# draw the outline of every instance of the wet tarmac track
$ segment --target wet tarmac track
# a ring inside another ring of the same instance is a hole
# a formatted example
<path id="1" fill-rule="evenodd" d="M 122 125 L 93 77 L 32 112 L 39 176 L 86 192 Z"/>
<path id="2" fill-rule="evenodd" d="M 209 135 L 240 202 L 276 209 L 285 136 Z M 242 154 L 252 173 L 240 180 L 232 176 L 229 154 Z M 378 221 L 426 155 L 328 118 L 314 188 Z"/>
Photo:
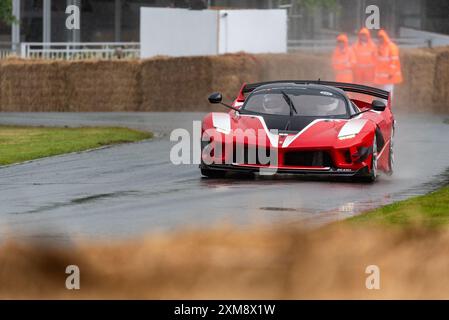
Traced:
<path id="1" fill-rule="evenodd" d="M 210 180 L 201 178 L 197 165 L 174 166 L 170 161 L 169 152 L 174 143 L 169 141 L 169 133 L 176 128 L 192 129 L 192 120 L 201 120 L 203 113 L 93 113 L 85 114 L 53 113 L 25 114 L 3 113 L 0 118 L 0 124 L 73 126 L 86 125 L 117 125 L 149 130 L 156 133 L 156 139 L 134 144 L 122 145 L 89 152 L 59 156 L 7 167 L 0 168 L 0 238 L 39 239 L 64 242 L 75 238 L 112 239 L 134 237 L 151 232 L 171 230 L 183 227 L 205 227 L 225 222 L 231 222 L 244 228 L 251 223 L 300 222 L 313 226 L 345 218 L 366 210 L 429 191 L 448 181 L 449 155 L 449 125 L 444 123 L 445 117 L 433 115 L 397 115 L 398 125 L 396 144 L 396 173 L 391 177 L 382 176 L 376 184 L 353 183 L 338 181 L 312 181 L 294 178 L 257 179 L 253 180 Z"/>

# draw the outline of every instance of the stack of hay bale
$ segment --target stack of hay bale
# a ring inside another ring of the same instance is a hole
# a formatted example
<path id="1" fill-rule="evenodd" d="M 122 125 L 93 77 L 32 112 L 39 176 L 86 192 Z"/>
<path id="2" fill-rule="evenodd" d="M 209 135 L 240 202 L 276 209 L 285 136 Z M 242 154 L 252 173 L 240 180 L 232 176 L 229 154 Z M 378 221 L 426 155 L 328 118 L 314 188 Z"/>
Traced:
<path id="1" fill-rule="evenodd" d="M 207 104 L 207 96 L 214 91 L 221 91 L 227 102 L 234 99 L 241 85 L 246 82 L 301 79 L 314 80 L 333 80 L 333 75 L 329 55 L 300 53 L 292 54 L 273 54 L 251 55 L 242 53 L 222 56 L 172 58 L 161 57 L 140 61 L 115 61 L 89 60 L 68 62 L 58 61 L 7 59 L 0 62 L 0 111 L 176 111 L 201 111 L 220 110 Z M 404 76 L 404 83 L 397 86 L 395 108 L 416 111 L 449 111 L 449 47 L 438 49 L 413 49 L 401 50 L 401 59 Z"/>

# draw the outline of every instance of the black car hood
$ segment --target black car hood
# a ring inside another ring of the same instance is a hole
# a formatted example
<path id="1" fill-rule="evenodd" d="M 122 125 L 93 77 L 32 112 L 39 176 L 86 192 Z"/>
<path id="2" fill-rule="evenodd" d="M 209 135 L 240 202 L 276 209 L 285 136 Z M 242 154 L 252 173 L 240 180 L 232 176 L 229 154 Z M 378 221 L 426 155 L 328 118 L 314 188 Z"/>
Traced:
<path id="1" fill-rule="evenodd" d="M 323 119 L 319 117 L 309 117 L 295 116 L 291 117 L 287 116 L 271 115 L 263 115 L 264 120 L 267 126 L 268 130 L 278 130 L 279 132 L 296 133 L 301 131 L 305 128 L 315 120 L 318 119 Z"/>

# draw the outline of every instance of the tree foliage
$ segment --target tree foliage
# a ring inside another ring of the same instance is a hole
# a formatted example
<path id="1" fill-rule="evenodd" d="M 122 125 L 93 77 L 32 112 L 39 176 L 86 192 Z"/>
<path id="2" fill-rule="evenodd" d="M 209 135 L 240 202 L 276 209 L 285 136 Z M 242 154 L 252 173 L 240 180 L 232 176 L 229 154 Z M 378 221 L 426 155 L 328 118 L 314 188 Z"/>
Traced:
<path id="1" fill-rule="evenodd" d="M 320 7 L 329 9 L 333 9 L 337 7 L 338 3 L 337 4 L 337 0 L 297 0 L 299 3 L 305 5 L 307 8 L 312 9 L 318 8 Z"/>
<path id="2" fill-rule="evenodd" d="M 304 7 L 308 9 L 313 10 L 318 8 L 333 9 L 338 9 L 339 5 L 338 0 L 295 0 L 296 4 L 301 7 Z M 292 2 L 285 0 L 281 0 L 279 4 L 288 4 Z"/>
<path id="3" fill-rule="evenodd" d="M 11 23 L 16 23 L 17 21 L 13 15 L 12 12 L 12 0 L 0 0 L 0 21 L 5 23 L 9 25 L 13 24 Z"/>

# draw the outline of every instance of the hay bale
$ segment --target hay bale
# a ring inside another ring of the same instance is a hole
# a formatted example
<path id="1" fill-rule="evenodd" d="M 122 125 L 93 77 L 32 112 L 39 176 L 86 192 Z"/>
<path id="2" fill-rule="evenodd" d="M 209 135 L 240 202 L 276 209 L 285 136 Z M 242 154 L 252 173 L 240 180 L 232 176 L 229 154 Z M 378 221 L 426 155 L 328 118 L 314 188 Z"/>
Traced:
<path id="1" fill-rule="evenodd" d="M 435 72 L 435 67 L 437 62 L 435 54 L 426 50 L 414 49 L 410 49 L 408 50 L 401 50 L 400 56 L 404 81 L 403 83 L 397 86 L 396 95 L 395 107 L 411 111 L 432 111 L 434 106 L 433 100 Z"/>
<path id="2" fill-rule="evenodd" d="M 141 86 L 142 100 L 141 111 L 193 111 L 206 110 L 208 106 L 206 97 L 212 90 L 213 79 L 212 74 L 211 59 L 208 57 L 197 57 L 165 58 L 161 57 L 142 61 L 141 72 Z"/>
<path id="3" fill-rule="evenodd" d="M 0 110 L 4 112 L 30 112 L 43 111 L 47 112 L 54 111 L 67 111 L 65 73 L 66 63 L 57 61 L 30 61 L 15 59 L 8 59 L 0 62 Z"/>
<path id="4" fill-rule="evenodd" d="M 434 94 L 433 101 L 435 105 L 435 109 L 442 112 L 449 112 L 449 48 L 443 48 L 445 49 L 440 51 L 437 55 L 436 62 L 435 74 L 434 87 Z"/>
<path id="5" fill-rule="evenodd" d="M 67 90 L 66 95 L 68 99 L 68 107 L 70 111 L 93 111 L 97 112 L 110 111 L 138 111 L 141 103 L 141 98 L 139 80 L 139 61 L 99 61 L 76 61 L 68 63 L 66 78 L 67 80 Z"/>
<path id="6" fill-rule="evenodd" d="M 72 62 L 33 60 L 7 59 L 0 62 L 0 111 L 183 111 L 199 111 L 224 110 L 219 107 L 211 107 L 207 101 L 207 97 L 211 92 L 218 91 L 222 92 L 226 101 L 233 100 L 242 84 L 269 80 L 312 79 L 333 80 L 333 75 L 329 55 L 304 53 L 247 55 L 242 53 L 222 56 L 171 58 L 159 57 L 142 61 L 76 61 Z M 405 83 L 397 86 L 395 107 L 415 111 L 428 111 L 433 110 L 448 111 L 449 99 L 449 48 L 401 50 L 401 59 Z"/>
<path id="7" fill-rule="evenodd" d="M 333 75 L 331 65 L 331 60 L 330 56 L 322 54 L 297 53 L 293 54 L 266 54 L 258 55 L 257 58 L 261 65 L 261 81 L 284 80 L 315 80 L 319 79 L 324 80 L 333 80 Z"/>
<path id="8" fill-rule="evenodd" d="M 253 55 L 243 54 L 232 54 L 227 55 L 210 57 L 213 80 L 212 85 L 213 91 L 217 91 L 221 92 L 226 100 L 235 100 L 240 89 L 244 83 L 251 83 L 260 81 L 261 66 L 259 61 Z"/>

